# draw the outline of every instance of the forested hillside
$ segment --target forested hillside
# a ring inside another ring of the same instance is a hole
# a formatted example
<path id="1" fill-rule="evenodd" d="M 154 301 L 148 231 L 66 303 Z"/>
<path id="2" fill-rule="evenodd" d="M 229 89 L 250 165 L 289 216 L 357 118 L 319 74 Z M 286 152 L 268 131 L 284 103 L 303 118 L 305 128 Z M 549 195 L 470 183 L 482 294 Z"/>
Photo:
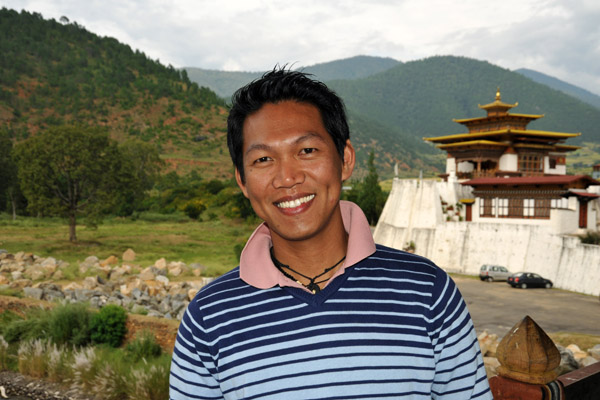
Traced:
<path id="1" fill-rule="evenodd" d="M 367 56 L 356 56 L 354 57 L 306 66 L 289 65 L 293 69 L 301 70 L 314 75 L 321 81 L 327 81 L 337 79 L 356 79 L 370 76 L 389 69 L 401 63 L 391 58 L 387 58 Z M 266 71 L 258 72 L 223 71 L 215 70 L 211 70 L 193 67 L 185 67 L 184 69 L 188 74 L 191 80 L 202 86 L 208 87 L 215 91 L 221 97 L 228 99 L 238 88 L 259 77 Z"/>
<path id="2" fill-rule="evenodd" d="M 537 82 L 563 92 L 579 99 L 595 107 L 600 108 L 600 96 L 599 96 L 584 89 L 547 75 L 530 69 L 521 68 L 516 70 L 515 71 Z"/>
<path id="3" fill-rule="evenodd" d="M 367 78 L 352 81 L 344 80 L 330 82 L 331 86 L 339 92 L 344 99 L 348 108 L 377 121 L 388 127 L 398 127 L 416 137 L 433 136 L 463 132 L 465 128 L 451 120 L 456 119 L 485 116 L 485 112 L 476 106 L 494 101 L 496 90 L 500 86 L 503 101 L 520 104 L 510 112 L 518 113 L 541 114 L 546 116 L 528 125 L 530 129 L 542 129 L 566 132 L 581 132 L 582 136 L 569 144 L 576 144 L 585 141 L 600 141 L 600 110 L 579 100 L 531 80 L 518 73 L 498 67 L 486 62 L 461 57 L 443 56 L 406 63 Z"/>
<path id="4" fill-rule="evenodd" d="M 184 170 L 192 167 L 213 177 L 231 176 L 230 162 L 227 157 L 224 137 L 226 112 L 223 101 L 213 92 L 190 81 L 185 71 L 179 71 L 171 66 L 166 67 L 112 38 L 98 36 L 64 17 L 60 21 L 44 20 L 40 14 L 14 11 L 3 8 L 0 13 L 0 128 L 17 142 L 52 126 L 71 124 L 105 127 L 113 138 L 122 141 L 133 137 L 156 145 L 162 156 L 172 168 L 175 164 Z"/>

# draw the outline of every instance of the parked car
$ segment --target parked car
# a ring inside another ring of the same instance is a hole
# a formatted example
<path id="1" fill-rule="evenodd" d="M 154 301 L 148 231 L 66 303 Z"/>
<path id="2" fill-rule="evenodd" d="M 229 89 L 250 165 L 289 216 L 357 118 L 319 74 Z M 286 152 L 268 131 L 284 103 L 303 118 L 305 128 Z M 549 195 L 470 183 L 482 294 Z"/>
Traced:
<path id="1" fill-rule="evenodd" d="M 505 267 L 496 265 L 491 265 L 485 264 L 481 266 L 479 276 L 482 281 L 486 281 L 490 282 L 495 281 L 506 281 L 511 274 Z"/>
<path id="2" fill-rule="evenodd" d="M 507 282 L 509 284 L 513 287 L 519 287 L 524 289 L 530 287 L 540 287 L 551 288 L 553 285 L 552 281 L 544 278 L 539 275 L 534 273 L 524 272 L 519 272 L 508 277 Z"/>

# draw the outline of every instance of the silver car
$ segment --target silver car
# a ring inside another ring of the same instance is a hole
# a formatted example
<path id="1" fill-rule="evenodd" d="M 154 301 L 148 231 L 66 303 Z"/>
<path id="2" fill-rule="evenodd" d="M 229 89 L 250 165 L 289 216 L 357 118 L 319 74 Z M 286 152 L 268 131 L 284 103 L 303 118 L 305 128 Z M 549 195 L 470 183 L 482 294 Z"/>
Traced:
<path id="1" fill-rule="evenodd" d="M 486 281 L 490 282 L 497 281 L 507 281 L 507 278 L 512 274 L 505 267 L 496 265 L 491 265 L 485 264 L 481 266 L 479 276 L 482 281 Z"/>

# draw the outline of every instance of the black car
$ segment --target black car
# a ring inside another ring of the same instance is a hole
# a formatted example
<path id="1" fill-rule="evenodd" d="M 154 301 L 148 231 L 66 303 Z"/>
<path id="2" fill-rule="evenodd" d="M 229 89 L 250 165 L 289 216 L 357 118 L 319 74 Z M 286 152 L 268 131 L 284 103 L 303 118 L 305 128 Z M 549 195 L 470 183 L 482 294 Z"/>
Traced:
<path id="1" fill-rule="evenodd" d="M 534 273 L 524 272 L 519 272 L 508 277 L 507 282 L 509 284 L 513 287 L 519 287 L 524 289 L 530 287 L 534 287 L 551 288 L 553 285 L 552 281 L 544 278 L 539 275 Z"/>

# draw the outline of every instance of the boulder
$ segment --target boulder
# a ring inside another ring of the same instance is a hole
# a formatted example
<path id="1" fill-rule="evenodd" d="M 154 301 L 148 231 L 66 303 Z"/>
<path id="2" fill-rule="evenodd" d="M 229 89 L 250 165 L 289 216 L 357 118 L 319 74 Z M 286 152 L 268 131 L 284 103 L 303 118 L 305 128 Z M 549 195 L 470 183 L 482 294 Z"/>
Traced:
<path id="1" fill-rule="evenodd" d="M 56 259 L 52 257 L 49 257 L 45 259 L 40 263 L 41 266 L 46 267 L 50 266 L 51 267 L 56 267 L 57 265 L 57 261 Z"/>
<path id="2" fill-rule="evenodd" d="M 41 300 L 42 299 L 44 294 L 44 290 L 40 288 L 26 287 L 23 290 L 25 297 Z"/>
<path id="3" fill-rule="evenodd" d="M 495 357 L 497 348 L 499 343 L 498 336 L 495 334 L 490 334 L 486 331 L 483 331 L 478 337 L 479 344 L 481 349 L 481 352 L 484 357 L 486 356 L 491 357 Z"/>
<path id="4" fill-rule="evenodd" d="M 170 279 L 165 276 L 159 275 L 160 276 L 156 276 L 155 280 L 163 284 L 163 286 L 168 286 L 170 281 L 168 280 Z"/>
<path id="5" fill-rule="evenodd" d="M 90 290 L 95 288 L 98 286 L 98 282 L 96 277 L 85 277 L 83 281 L 83 287 L 86 289 Z"/>
<path id="6" fill-rule="evenodd" d="M 597 360 L 599 360 L 600 362 L 600 344 L 595 345 L 595 346 L 588 350 L 588 353 Z"/>
<path id="7" fill-rule="evenodd" d="M 581 368 L 586 367 L 593 364 L 597 363 L 598 361 L 597 359 L 591 356 L 587 356 L 580 360 L 579 359 L 579 364 Z"/>
<path id="8" fill-rule="evenodd" d="M 156 276 L 152 271 L 151 268 L 153 267 L 148 267 L 140 272 L 139 276 L 139 280 L 140 279 L 144 281 L 150 281 L 154 280 Z"/>
<path id="9" fill-rule="evenodd" d="M 123 261 L 130 262 L 135 261 L 136 255 L 136 254 L 133 249 L 129 248 L 123 253 L 122 258 Z"/>
<path id="10" fill-rule="evenodd" d="M 8 284 L 9 280 L 10 279 L 6 276 L 2 274 L 0 274 L 0 285 Z"/>
<path id="11" fill-rule="evenodd" d="M 572 352 L 573 356 L 578 362 L 582 359 L 588 356 L 587 352 L 581 350 L 578 346 L 574 344 L 569 344 L 566 348 Z"/>
<path id="12" fill-rule="evenodd" d="M 167 262 L 166 262 L 165 258 L 160 258 L 162 259 L 157 260 L 154 265 L 157 268 L 161 270 L 165 270 L 167 266 Z"/>
<path id="13" fill-rule="evenodd" d="M 119 263 L 119 259 L 116 256 L 112 255 L 100 262 L 100 266 L 103 267 L 116 265 Z"/>
<path id="14" fill-rule="evenodd" d="M 198 289 L 194 288 L 192 288 L 188 290 L 188 300 L 190 301 L 195 297 L 198 292 Z"/>
<path id="15" fill-rule="evenodd" d="M 578 369 L 579 365 L 575 359 L 572 352 L 568 349 L 561 346 L 557 344 L 556 346 L 560 353 L 561 357 L 561 362 L 559 368 L 559 376 L 564 374 Z"/>
<path id="16" fill-rule="evenodd" d="M 484 364 L 486 371 L 486 372 L 488 379 L 499 374 L 497 374 L 497 369 L 500 365 L 500 364 L 496 357 L 483 357 Z"/>
<path id="17" fill-rule="evenodd" d="M 23 273 L 20 271 L 14 271 L 12 272 L 11 273 L 11 277 L 13 281 L 15 281 L 19 280 L 23 278 Z"/>

